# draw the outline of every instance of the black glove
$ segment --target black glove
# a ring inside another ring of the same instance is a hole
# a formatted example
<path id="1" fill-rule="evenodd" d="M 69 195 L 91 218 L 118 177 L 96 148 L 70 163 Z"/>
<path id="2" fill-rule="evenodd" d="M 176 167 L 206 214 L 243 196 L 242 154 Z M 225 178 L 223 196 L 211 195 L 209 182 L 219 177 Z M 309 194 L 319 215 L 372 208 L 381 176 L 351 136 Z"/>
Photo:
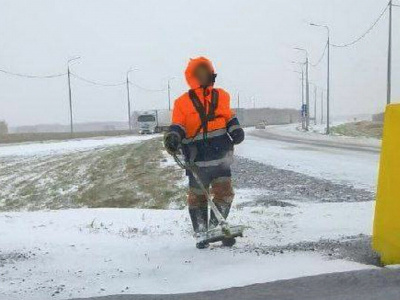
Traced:
<path id="1" fill-rule="evenodd" d="M 236 116 L 235 116 L 231 118 L 227 124 L 227 129 L 230 136 L 234 145 L 241 144 L 239 143 L 243 142 L 245 135 L 244 131 L 240 126 L 239 120 L 238 120 Z"/>
<path id="2" fill-rule="evenodd" d="M 233 144 L 235 144 L 236 145 L 241 143 L 242 142 L 243 142 L 245 135 L 244 130 L 242 128 L 238 128 L 234 130 L 230 133 L 230 135 L 232 139 Z"/>
<path id="3" fill-rule="evenodd" d="M 168 132 L 165 136 L 164 141 L 164 145 L 168 153 L 172 155 L 177 153 L 178 151 L 181 140 L 180 136 L 177 133 L 173 132 Z"/>

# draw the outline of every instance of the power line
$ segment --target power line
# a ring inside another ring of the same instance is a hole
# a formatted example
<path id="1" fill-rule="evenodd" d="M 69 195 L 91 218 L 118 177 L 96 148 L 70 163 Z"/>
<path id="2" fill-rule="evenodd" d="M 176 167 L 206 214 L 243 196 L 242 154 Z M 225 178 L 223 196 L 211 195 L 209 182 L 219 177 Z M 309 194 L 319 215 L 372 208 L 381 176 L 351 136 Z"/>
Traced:
<path id="1" fill-rule="evenodd" d="M 126 84 L 126 81 L 117 83 L 106 83 L 97 81 L 90 79 L 85 78 L 76 74 L 71 72 L 71 75 L 78 79 L 93 85 L 109 87 L 114 87 L 121 86 Z M 166 88 L 162 89 L 153 89 L 144 87 L 136 84 L 130 81 L 128 83 L 135 87 L 148 92 L 163 92 L 167 90 Z"/>
<path id="2" fill-rule="evenodd" d="M 37 75 L 20 73 L 8 71 L 9 70 L 0 69 L 0 72 L 5 74 L 14 76 L 19 77 L 33 79 L 48 79 L 60 77 L 65 76 L 68 74 L 66 73 L 60 73 L 45 75 Z M 72 72 L 70 72 L 70 74 L 79 80 L 83 81 L 90 84 L 98 86 L 110 87 L 114 87 L 121 86 L 126 84 L 126 82 L 112 83 L 101 82 L 83 77 Z M 160 89 L 153 89 L 141 86 L 132 82 L 128 83 L 139 89 L 143 90 L 147 92 L 164 92 L 168 90 L 166 88 Z"/>
<path id="3" fill-rule="evenodd" d="M 108 83 L 100 82 L 85 78 L 78 75 L 74 73 L 70 72 L 71 75 L 80 80 L 90 84 L 99 86 L 112 87 L 121 86 L 126 84 L 125 82 L 115 83 Z"/>
<path id="4" fill-rule="evenodd" d="M 311 66 L 313 67 L 317 67 L 322 61 L 325 56 L 328 46 L 328 43 L 326 43 L 325 47 L 321 56 L 317 63 L 315 64 L 310 63 Z"/>
<path id="5" fill-rule="evenodd" d="M 355 44 L 361 40 L 369 34 L 375 27 L 382 18 L 389 7 L 390 3 L 389 3 L 381 13 L 374 23 L 373 23 L 365 33 L 356 39 L 349 43 L 345 44 L 340 44 L 342 45 L 336 44 L 329 44 L 332 46 L 338 48 L 342 48 L 351 46 Z"/>
<path id="6" fill-rule="evenodd" d="M 142 90 L 149 92 L 163 92 L 167 91 L 167 88 L 159 89 L 153 89 L 141 86 L 134 83 L 130 81 L 129 80 L 129 84 L 130 84 L 135 87 Z"/>
<path id="7" fill-rule="evenodd" d="M 46 75 L 37 75 L 18 73 L 9 71 L 1 69 L 0 68 L 0 72 L 5 74 L 14 76 L 26 78 L 33 79 L 47 79 L 60 77 L 65 76 L 68 74 L 66 73 L 61 73 Z"/>

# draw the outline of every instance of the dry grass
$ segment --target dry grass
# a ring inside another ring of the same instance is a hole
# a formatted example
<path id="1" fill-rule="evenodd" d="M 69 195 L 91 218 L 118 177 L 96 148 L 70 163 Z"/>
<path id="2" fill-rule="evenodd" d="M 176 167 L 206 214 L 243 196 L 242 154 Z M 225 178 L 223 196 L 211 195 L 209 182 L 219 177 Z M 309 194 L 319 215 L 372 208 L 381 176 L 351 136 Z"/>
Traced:
<path id="1" fill-rule="evenodd" d="M 382 139 L 383 125 L 381 122 L 363 121 L 359 121 L 361 122 L 356 122 L 343 124 L 332 128 L 332 133 L 341 135 L 357 137 L 361 136 Z"/>
<path id="2" fill-rule="evenodd" d="M 118 131 L 110 131 L 88 132 L 77 132 L 73 134 L 67 132 L 53 133 L 13 133 L 4 135 L 0 135 L 0 144 L 18 143 L 27 142 L 38 142 L 54 140 L 62 140 L 75 139 L 96 137 L 111 136 L 121 136 L 130 134 L 127 130 L 120 130 Z"/>
<path id="3" fill-rule="evenodd" d="M 160 139 L 155 139 L 136 144 L 117 146 L 64 155 L 49 156 L 34 158 L 17 158 L 0 161 L 0 211 L 19 210 L 59 209 L 85 207 L 117 207 L 121 208 L 130 207 L 163 209 L 171 207 L 182 208 L 185 204 L 185 189 L 179 185 L 184 175 L 182 171 L 172 166 L 163 167 L 162 162 L 165 158 L 162 153 L 162 144 Z"/>

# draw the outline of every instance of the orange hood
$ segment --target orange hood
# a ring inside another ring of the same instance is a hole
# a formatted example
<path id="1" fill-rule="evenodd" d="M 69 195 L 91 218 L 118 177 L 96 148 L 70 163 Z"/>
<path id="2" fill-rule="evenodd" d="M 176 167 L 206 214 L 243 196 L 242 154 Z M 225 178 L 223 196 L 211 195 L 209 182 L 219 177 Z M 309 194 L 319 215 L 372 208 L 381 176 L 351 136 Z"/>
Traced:
<path id="1" fill-rule="evenodd" d="M 210 60 L 206 58 L 201 56 L 190 60 L 186 69 L 185 74 L 186 80 L 191 89 L 196 89 L 200 87 L 200 85 L 198 81 L 194 76 L 194 71 L 200 64 L 204 64 L 208 67 L 210 71 L 214 73 L 215 71 L 213 66 Z"/>

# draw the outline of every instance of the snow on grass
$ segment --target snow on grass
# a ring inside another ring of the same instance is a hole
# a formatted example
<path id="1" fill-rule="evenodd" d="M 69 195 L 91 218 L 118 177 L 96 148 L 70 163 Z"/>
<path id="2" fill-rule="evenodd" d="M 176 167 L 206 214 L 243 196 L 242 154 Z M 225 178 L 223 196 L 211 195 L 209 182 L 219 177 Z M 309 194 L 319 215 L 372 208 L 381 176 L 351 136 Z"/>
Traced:
<path id="1" fill-rule="evenodd" d="M 251 250 L 266 246 L 271 246 L 358 234 L 370 234 L 373 203 L 303 203 L 288 207 L 248 207 L 237 209 L 235 204 L 230 220 L 232 224 L 243 224 L 249 227 L 233 249 L 222 248 L 218 245 L 205 250 L 195 250 L 190 222 L 186 210 L 106 209 L 88 209 L 35 212 L 0 213 L 0 243 L 2 252 L 35 253 L 26 259 L 6 263 L 1 270 L 0 292 L 4 300 L 24 299 L 28 300 L 57 299 L 127 293 L 179 293 L 218 289 L 319 274 L 371 268 L 370 266 L 343 260 L 333 260 L 315 252 L 288 252 L 281 254 L 265 255 Z M 238 190 L 238 197 L 250 200 L 261 191 Z"/>
<path id="2" fill-rule="evenodd" d="M 175 161 L 173 157 L 166 151 L 165 150 L 161 152 L 164 158 L 161 162 L 160 166 L 163 168 L 176 170 L 181 172 L 185 172 L 185 171 L 181 169 Z M 174 183 L 177 187 L 182 188 L 186 188 L 188 185 L 189 181 L 187 176 L 184 176 L 181 180 L 177 181 Z"/>
<path id="3" fill-rule="evenodd" d="M 165 167 L 170 167 L 179 168 L 179 167 L 173 158 L 167 151 L 163 150 L 162 153 L 163 157 L 164 155 L 164 160 L 162 161 L 161 166 L 167 168 Z"/>
<path id="4" fill-rule="evenodd" d="M 152 139 L 139 142 L 135 140 L 125 144 L 109 143 L 97 148 L 91 148 L 87 145 L 86 151 L 79 151 L 75 148 L 61 149 L 51 155 L 15 156 L 0 157 L 0 211 L 21 210 L 58 209 L 88 207 L 130 207 L 153 208 L 182 208 L 184 189 L 180 186 L 174 185 L 175 181 L 180 183 L 184 172 L 171 166 L 163 165 L 164 157 L 162 151 L 163 147 L 160 139 Z"/>
<path id="5" fill-rule="evenodd" d="M 267 197 L 269 192 L 261 188 L 237 190 L 235 203 L 229 221 L 233 224 L 242 224 L 248 227 L 243 237 L 232 250 L 216 245 L 202 251 L 195 249 L 191 226 L 187 210 L 178 210 L 170 205 L 164 210 L 124 208 L 73 209 L 53 211 L 19 212 L 0 212 L 0 300 L 21 300 L 64 299 L 127 293 L 131 294 L 178 293 L 218 289 L 326 273 L 372 268 L 372 266 L 341 259 L 329 259 L 324 253 L 316 251 L 282 251 L 287 245 L 360 235 L 370 235 L 372 226 L 373 202 L 314 203 L 309 201 L 271 201 L 257 202 L 257 196 Z M 86 174 L 89 167 L 102 172 L 91 172 L 101 179 L 105 170 L 114 170 L 107 162 L 117 166 L 114 175 L 124 170 L 111 162 L 123 159 L 134 173 L 132 180 L 118 176 L 124 184 L 132 184 L 131 190 L 143 199 L 157 180 L 156 191 L 165 191 L 165 184 L 159 179 L 174 176 L 168 181 L 180 190 L 185 182 L 181 173 L 174 175 L 177 168 L 171 157 L 161 150 L 161 141 L 149 141 L 128 149 L 128 144 L 140 142 L 152 136 L 127 137 L 35 144 L 28 144 L 0 147 L 1 170 L 0 183 L 18 181 L 27 183 L 36 182 L 35 189 L 22 191 L 28 196 L 35 195 L 38 189 L 46 188 L 56 193 L 64 203 L 66 196 L 77 191 L 78 184 L 65 185 L 64 180 L 72 176 L 60 176 L 73 170 L 74 176 L 87 180 Z M 294 145 L 251 137 L 236 149 L 239 155 L 281 168 L 355 185 L 371 187 L 376 156 L 372 155 Z M 108 193 L 115 195 L 115 184 L 105 185 L 108 181 L 100 181 L 99 188 L 107 189 L 92 199 Z M 51 197 L 45 197 L 43 206 L 48 208 Z M 154 159 L 149 168 L 143 168 L 150 160 L 146 153 Z M 262 250 L 277 247 L 278 251 L 270 253 Z M 63 184 L 59 187 L 55 184 L 58 175 Z M 24 168 L 35 170 L 34 172 L 23 172 Z M 12 195 L 14 189 L 10 188 L 6 195 Z M 89 179 L 85 186 L 95 181 Z M 151 202 L 158 195 L 152 195 Z"/>
<path id="6" fill-rule="evenodd" d="M 359 135 L 360 136 L 352 136 L 340 135 L 335 133 L 333 129 L 330 135 L 326 135 L 326 125 L 310 125 L 309 131 L 303 131 L 300 124 L 289 124 L 287 125 L 275 125 L 269 126 L 265 129 L 269 132 L 279 134 L 288 137 L 302 138 L 310 140 L 321 141 L 327 141 L 341 143 L 345 145 L 349 143 L 353 145 L 376 147 L 378 149 L 381 145 L 381 141 L 376 138 Z M 349 123 L 336 122 L 330 125 L 332 129 L 336 127 L 343 126 Z"/>
<path id="7" fill-rule="evenodd" d="M 25 143 L 0 146 L 0 157 L 15 156 L 39 156 L 70 153 L 71 152 L 82 151 L 116 145 L 121 145 L 130 144 L 154 138 L 160 135 L 150 135 L 142 136 L 133 135 L 129 136 L 84 139 L 61 141 L 56 141 L 37 143 Z"/>
<path id="8" fill-rule="evenodd" d="M 376 186 L 378 170 L 379 154 L 363 152 L 359 152 L 301 144 L 295 144 L 265 139 L 249 135 L 247 135 L 246 140 L 243 144 L 237 146 L 235 154 L 244 157 L 279 168 L 293 171 L 319 178 L 323 178 L 341 184 L 350 184 L 357 188 L 361 188 L 374 191 Z"/>

